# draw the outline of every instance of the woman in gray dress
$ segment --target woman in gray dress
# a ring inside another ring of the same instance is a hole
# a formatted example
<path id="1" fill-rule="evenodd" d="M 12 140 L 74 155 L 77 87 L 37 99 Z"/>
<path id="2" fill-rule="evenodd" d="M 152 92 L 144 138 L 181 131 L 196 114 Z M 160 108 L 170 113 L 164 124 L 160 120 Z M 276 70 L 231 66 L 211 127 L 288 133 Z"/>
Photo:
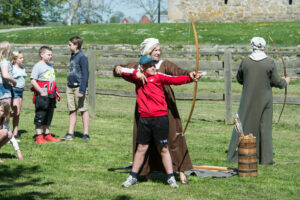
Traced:
<path id="1" fill-rule="evenodd" d="M 265 54 L 265 49 L 266 43 L 264 39 L 260 37 L 255 37 L 251 39 L 252 54 L 243 60 L 237 72 L 237 81 L 244 86 L 243 87 L 238 113 L 243 126 L 245 135 L 252 133 L 256 138 L 256 145 L 257 155 L 260 164 L 274 164 L 273 158 L 272 137 L 272 126 L 273 106 L 272 87 L 276 87 L 282 89 L 291 81 L 289 77 L 280 78 L 274 61 Z M 237 148 L 238 142 L 238 134 L 234 129 L 233 131 L 227 156 L 227 162 L 237 162 L 238 156 Z"/>

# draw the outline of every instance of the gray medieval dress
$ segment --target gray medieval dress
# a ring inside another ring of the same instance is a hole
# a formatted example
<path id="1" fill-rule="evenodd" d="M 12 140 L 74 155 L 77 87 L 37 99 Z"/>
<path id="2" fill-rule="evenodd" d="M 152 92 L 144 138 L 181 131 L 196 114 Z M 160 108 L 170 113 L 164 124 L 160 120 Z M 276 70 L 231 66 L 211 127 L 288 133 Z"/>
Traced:
<path id="1" fill-rule="evenodd" d="M 274 61 L 268 57 L 259 61 L 255 61 L 248 57 L 242 61 L 242 62 L 237 73 L 237 81 L 244 86 L 243 87 L 238 113 L 244 130 L 244 134 L 247 135 L 251 133 L 256 137 L 256 145 L 257 155 L 260 164 L 273 164 L 272 131 L 273 100 L 272 93 L 272 87 L 285 88 L 286 86 L 286 81 L 282 78 L 279 77 Z M 238 134 L 234 128 L 232 135 L 227 156 L 227 162 L 237 162 L 238 158 L 238 153 L 237 149 L 238 141 Z"/>
<path id="2" fill-rule="evenodd" d="M 168 146 L 172 161 L 173 168 L 174 172 L 185 171 L 192 169 L 192 164 L 187 147 L 186 141 L 184 136 L 182 136 L 182 126 L 180 117 L 177 108 L 174 93 L 172 89 L 169 85 L 163 85 L 164 89 L 165 97 L 167 103 L 168 109 L 169 127 Z M 150 143 L 149 148 L 147 153 L 143 164 L 139 172 L 140 176 L 147 175 L 153 171 L 165 171 L 162 161 L 161 157 L 154 143 Z M 157 71 L 168 75 L 176 76 L 185 75 L 189 75 L 190 71 L 181 69 L 175 64 L 167 60 L 159 62 L 159 67 L 157 67 Z M 136 106 L 135 113 L 135 117 L 133 131 L 133 159 L 137 148 L 136 140 L 137 132 L 137 126 L 139 118 L 139 114 L 137 110 L 137 104 Z M 129 68 L 138 68 L 139 64 L 136 62 L 125 65 L 121 65 L 122 67 Z"/>

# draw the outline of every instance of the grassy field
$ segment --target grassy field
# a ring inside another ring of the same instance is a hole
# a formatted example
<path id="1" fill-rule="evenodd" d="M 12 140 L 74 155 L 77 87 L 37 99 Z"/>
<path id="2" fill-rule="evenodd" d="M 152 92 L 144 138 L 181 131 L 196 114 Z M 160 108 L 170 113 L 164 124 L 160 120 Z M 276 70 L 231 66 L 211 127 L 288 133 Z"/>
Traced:
<path id="1" fill-rule="evenodd" d="M 27 44 L 25 43 L 40 44 L 65 44 L 68 39 L 75 35 L 81 36 L 86 44 L 140 44 L 146 37 L 155 37 L 159 39 L 162 44 L 171 44 L 180 47 L 184 44 L 194 44 L 194 38 L 191 23 L 162 23 L 160 24 L 103 24 L 81 25 L 74 25 L 70 27 L 66 26 L 51 26 L 47 29 L 37 29 L 22 31 L 15 31 L 7 33 L 0 33 L 0 40 L 6 40 L 12 43 Z M 196 23 L 196 27 L 198 34 L 199 44 L 224 45 L 249 44 L 250 39 L 254 36 L 260 36 L 266 38 L 270 34 L 278 46 L 295 46 L 300 44 L 300 22 L 265 22 L 263 23 Z M 4 28 L 2 24 L 0 28 Z"/>
<path id="2" fill-rule="evenodd" d="M 129 174 L 108 170 L 129 165 L 132 159 L 131 153 L 133 113 L 135 102 L 135 98 L 128 98 L 109 96 L 97 96 L 97 112 L 96 117 L 90 119 L 90 130 L 91 140 L 85 143 L 79 138 L 82 134 L 82 124 L 79 120 L 76 126 L 76 137 L 74 141 L 56 143 L 36 144 L 33 139 L 34 133 L 33 119 L 34 113 L 34 108 L 31 102 L 32 93 L 25 92 L 24 102 L 21 116 L 20 129 L 22 135 L 20 146 L 24 157 L 24 161 L 17 161 L 11 145 L 5 145 L 0 152 L 0 156 L 4 162 L 0 166 L 0 200 L 27 199 L 106 199 L 121 200 L 186 199 L 190 200 L 199 199 L 299 199 L 300 175 L 299 167 L 300 163 L 300 138 L 299 133 L 300 125 L 299 106 L 287 105 L 282 117 L 280 124 L 275 124 L 282 105 L 274 105 L 273 141 L 276 165 L 266 166 L 259 165 L 259 175 L 255 178 L 241 178 L 237 176 L 230 178 L 200 178 L 193 176 L 188 177 L 190 184 L 186 186 L 180 185 L 179 189 L 175 190 L 164 184 L 165 174 L 152 174 L 147 182 L 141 182 L 136 186 L 129 188 L 121 188 L 121 184 Z M 233 167 L 237 167 L 237 164 L 227 164 L 225 151 L 228 147 L 231 135 L 232 125 L 224 125 L 224 119 L 225 107 L 223 102 L 198 101 L 191 121 L 185 136 L 187 141 L 191 158 L 194 164 L 200 164 Z M 58 103 L 51 129 L 57 137 L 63 137 L 67 131 L 68 115 L 65 95 L 62 95 L 62 101 Z M 191 105 L 191 101 L 177 101 L 184 125 Z M 233 104 L 233 111 L 237 110 L 238 104 Z"/>

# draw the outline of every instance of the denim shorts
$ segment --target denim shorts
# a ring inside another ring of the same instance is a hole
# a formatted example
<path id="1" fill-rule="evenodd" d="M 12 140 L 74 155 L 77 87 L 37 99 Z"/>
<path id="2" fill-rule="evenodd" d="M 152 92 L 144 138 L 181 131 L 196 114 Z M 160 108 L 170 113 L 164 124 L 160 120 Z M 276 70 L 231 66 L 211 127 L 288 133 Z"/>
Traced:
<path id="1" fill-rule="evenodd" d="M 0 84 L 0 99 L 1 99 L 11 98 L 12 94 L 11 96 L 11 86 L 9 85 L 4 84 Z"/>
<path id="2" fill-rule="evenodd" d="M 24 88 L 22 88 L 12 87 L 12 98 L 14 99 L 18 98 L 22 98 L 23 96 L 23 94 Z"/>

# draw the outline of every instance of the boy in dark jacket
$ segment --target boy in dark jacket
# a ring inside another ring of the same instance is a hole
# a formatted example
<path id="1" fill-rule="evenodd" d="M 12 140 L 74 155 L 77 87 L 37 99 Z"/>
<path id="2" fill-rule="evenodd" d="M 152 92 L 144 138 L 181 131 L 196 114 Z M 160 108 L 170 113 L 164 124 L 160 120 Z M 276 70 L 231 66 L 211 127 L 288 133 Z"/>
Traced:
<path id="1" fill-rule="evenodd" d="M 67 93 L 67 104 L 69 111 L 69 128 L 68 133 L 61 140 L 73 140 L 74 136 L 74 131 L 76 123 L 77 109 L 81 112 L 82 119 L 84 132 L 82 139 L 86 141 L 90 139 L 88 132 L 89 124 L 89 117 L 87 105 L 86 101 L 88 81 L 89 74 L 88 67 L 88 60 L 81 50 L 81 48 L 83 41 L 80 37 L 76 36 L 69 39 L 69 48 L 72 53 L 71 55 L 70 62 L 69 74 L 67 78 L 68 81 L 66 95 Z"/>

